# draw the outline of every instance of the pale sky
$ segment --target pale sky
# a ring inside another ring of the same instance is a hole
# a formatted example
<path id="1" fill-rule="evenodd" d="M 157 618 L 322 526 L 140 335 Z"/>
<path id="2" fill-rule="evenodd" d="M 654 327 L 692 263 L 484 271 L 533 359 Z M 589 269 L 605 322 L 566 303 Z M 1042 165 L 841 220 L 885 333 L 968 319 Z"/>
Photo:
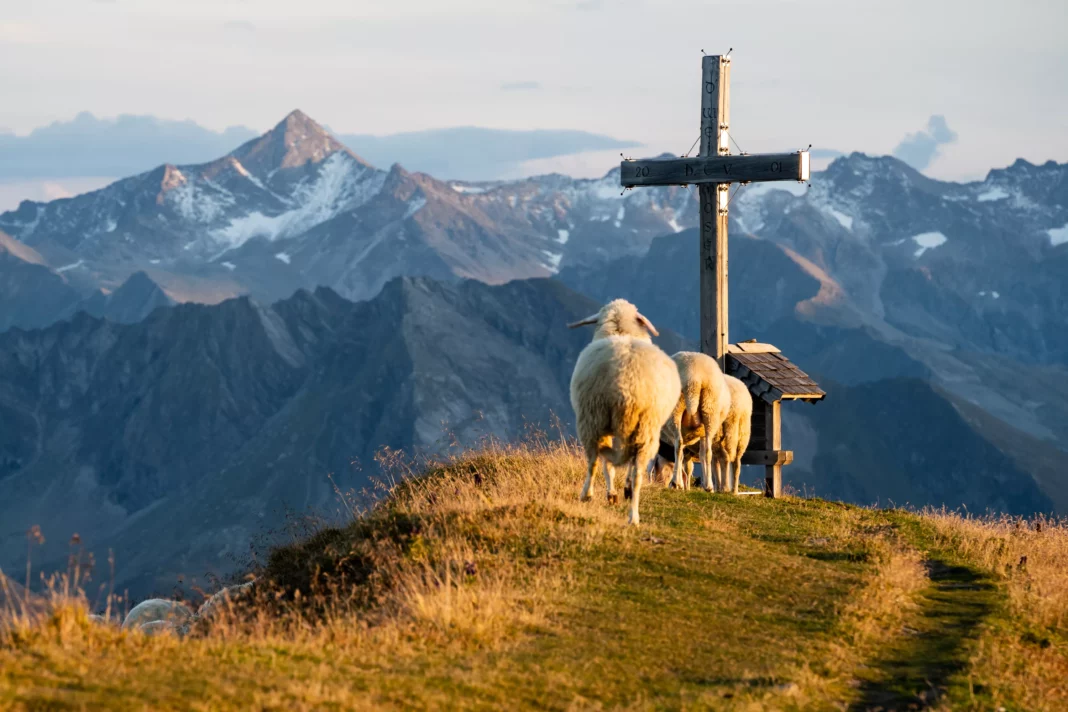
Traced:
<path id="1" fill-rule="evenodd" d="M 520 129 L 547 128 L 581 129 L 647 143 L 646 153 L 686 151 L 698 133 L 700 53 L 732 52 L 732 132 L 742 149 L 750 152 L 818 147 L 889 154 L 907 134 L 924 129 L 931 115 L 940 114 L 957 137 L 927 169 L 929 176 L 958 179 L 978 177 L 1017 158 L 1068 161 L 1068 1 L 908 0 L 872 1 L 708 0 L 349 0 L 0 0 L 0 127 L 20 133 L 86 109 L 101 117 L 126 113 L 192 120 L 218 130 L 237 123 L 264 130 L 296 107 L 338 132 L 379 134 L 462 125 Z"/>

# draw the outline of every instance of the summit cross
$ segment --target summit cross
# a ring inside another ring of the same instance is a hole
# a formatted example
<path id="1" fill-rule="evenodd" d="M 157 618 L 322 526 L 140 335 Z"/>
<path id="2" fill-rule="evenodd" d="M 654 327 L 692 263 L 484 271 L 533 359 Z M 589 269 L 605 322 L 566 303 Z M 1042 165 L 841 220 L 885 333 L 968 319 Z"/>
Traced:
<path id="1" fill-rule="evenodd" d="M 731 155 L 729 150 L 730 112 L 729 91 L 730 57 L 711 54 L 702 58 L 701 115 L 700 151 L 696 157 L 664 160 L 660 159 L 624 160 L 621 165 L 621 185 L 626 187 L 698 184 L 700 209 L 700 350 L 716 359 L 724 369 L 728 340 L 728 212 L 730 184 L 784 180 L 807 181 L 809 177 L 809 153 L 805 151 L 775 154 Z"/>

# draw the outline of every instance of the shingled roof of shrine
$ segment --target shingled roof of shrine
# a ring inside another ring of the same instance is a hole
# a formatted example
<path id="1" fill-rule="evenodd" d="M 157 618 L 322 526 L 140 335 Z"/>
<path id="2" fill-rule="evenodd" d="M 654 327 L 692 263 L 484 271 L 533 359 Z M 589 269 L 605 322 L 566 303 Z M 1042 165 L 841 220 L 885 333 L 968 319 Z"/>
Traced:
<path id="1" fill-rule="evenodd" d="M 814 402 L 822 399 L 827 395 L 810 376 L 801 370 L 772 345 L 753 342 L 728 345 L 728 353 L 725 359 L 726 373 L 740 379 L 746 384 L 753 396 L 770 403 L 780 400 L 802 400 Z"/>

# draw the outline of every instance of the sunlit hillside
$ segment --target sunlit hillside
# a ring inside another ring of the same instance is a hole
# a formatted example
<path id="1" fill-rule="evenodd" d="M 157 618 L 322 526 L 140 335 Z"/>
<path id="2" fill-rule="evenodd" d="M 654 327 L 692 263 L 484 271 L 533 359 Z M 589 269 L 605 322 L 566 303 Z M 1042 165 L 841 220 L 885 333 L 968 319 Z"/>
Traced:
<path id="1" fill-rule="evenodd" d="M 605 505 L 602 483 L 592 504 L 577 500 L 584 462 L 570 445 L 538 441 L 520 446 L 486 446 L 414 474 L 396 454 L 389 494 L 370 512 L 356 512 L 347 528 L 323 530 L 272 553 L 247 597 L 236 599 L 193 622 L 184 636 L 121 631 L 115 623 L 89 621 L 83 600 L 60 591 L 43 610 L 24 611 L 23 593 L 6 597 L 6 629 L 0 636 L 0 709 L 180 709 L 549 708 L 797 709 L 892 708 L 1064 710 L 1068 704 L 1068 529 L 1054 521 L 974 520 L 947 513 L 868 509 L 815 499 L 720 495 L 645 487 L 641 527 L 624 527 L 624 505 Z"/>

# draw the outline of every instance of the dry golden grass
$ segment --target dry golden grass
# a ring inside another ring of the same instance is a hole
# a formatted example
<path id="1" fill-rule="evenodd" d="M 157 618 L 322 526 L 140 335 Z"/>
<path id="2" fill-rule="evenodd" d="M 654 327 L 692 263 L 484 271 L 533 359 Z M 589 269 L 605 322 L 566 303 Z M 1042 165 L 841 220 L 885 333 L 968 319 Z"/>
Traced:
<path id="1" fill-rule="evenodd" d="M 564 588 L 583 550 L 598 542 L 610 530 L 615 538 L 628 536 L 618 507 L 578 502 L 575 485 L 584 472 L 584 460 L 572 443 L 536 438 L 515 446 L 491 442 L 476 450 L 466 450 L 421 471 L 396 452 L 381 456 L 388 475 L 385 496 L 368 512 L 354 513 L 351 526 L 322 530 L 303 542 L 275 550 L 260 576 L 255 597 L 226 607 L 221 614 L 193 629 L 194 634 L 234 639 L 315 634 L 335 641 L 356 631 L 372 631 L 391 639 L 399 635 L 455 643 L 458 635 L 480 645 L 543 620 L 552 600 Z M 48 595 L 29 605 L 21 587 L 3 600 L 14 602 L 1 611 L 10 625 L 0 628 L 0 637 L 37 628 L 62 632 L 88 608 L 75 572 L 54 579 Z"/>
<path id="2" fill-rule="evenodd" d="M 287 595 L 296 590 L 303 600 L 290 607 L 291 614 L 309 608 L 327 620 L 340 619 L 346 629 L 356 617 L 363 626 L 417 627 L 423 636 L 455 638 L 460 631 L 475 641 L 486 642 L 543 619 L 550 601 L 558 594 L 583 552 L 610 531 L 621 537 L 621 513 L 604 505 L 579 503 L 574 484 L 582 477 L 584 462 L 572 443 L 536 439 L 517 446 L 491 442 L 476 451 L 465 451 L 421 473 L 399 453 L 386 453 L 382 458 L 390 484 L 376 508 L 356 518 L 350 528 L 325 530 L 306 542 L 274 551 L 263 575 L 266 589 Z"/>
<path id="3" fill-rule="evenodd" d="M 1011 517 L 979 518 L 941 511 L 925 512 L 925 517 L 933 526 L 942 545 L 955 551 L 960 556 L 982 567 L 1005 582 L 1013 616 L 1038 627 L 1064 631 L 1068 626 L 1068 523 L 1041 517 L 1030 521 Z"/>
<path id="4" fill-rule="evenodd" d="M 585 461 L 571 444 L 538 439 L 517 445 L 491 444 L 418 468 L 396 453 L 384 453 L 382 463 L 389 475 L 379 503 L 350 522 L 275 551 L 260 572 L 254 596 L 234 602 L 183 638 L 147 635 L 91 623 L 75 577 L 58 579 L 45 608 L 9 610 L 9 625 L 0 627 L 0 709 L 83 708 L 171 710 L 433 708 L 600 708 L 833 709 L 874 699 L 881 686 L 916 689 L 934 654 L 967 661 L 962 675 L 972 687 L 943 675 L 946 708 L 1068 709 L 1064 637 L 1068 539 L 1062 524 L 967 519 L 944 513 L 908 514 L 791 497 L 772 500 L 650 488 L 643 496 L 643 527 L 626 528 L 624 504 L 607 505 L 600 480 L 592 503 L 578 502 Z M 953 582 L 934 585 L 924 563 L 948 553 L 995 576 L 1006 605 L 983 616 L 977 643 L 963 633 L 945 649 L 934 605 L 958 606 Z M 901 677 L 898 662 L 916 666 Z"/>
<path id="5" fill-rule="evenodd" d="M 1068 524 L 1042 517 L 1029 521 L 1010 517 L 978 518 L 940 511 L 925 513 L 925 519 L 932 523 L 938 543 L 986 570 L 1001 582 L 1007 594 L 1007 609 L 998 620 L 984 626 L 971 662 L 970 679 L 981 687 L 989 688 L 989 697 L 995 705 L 1018 709 L 1059 711 L 1068 709 Z"/>

